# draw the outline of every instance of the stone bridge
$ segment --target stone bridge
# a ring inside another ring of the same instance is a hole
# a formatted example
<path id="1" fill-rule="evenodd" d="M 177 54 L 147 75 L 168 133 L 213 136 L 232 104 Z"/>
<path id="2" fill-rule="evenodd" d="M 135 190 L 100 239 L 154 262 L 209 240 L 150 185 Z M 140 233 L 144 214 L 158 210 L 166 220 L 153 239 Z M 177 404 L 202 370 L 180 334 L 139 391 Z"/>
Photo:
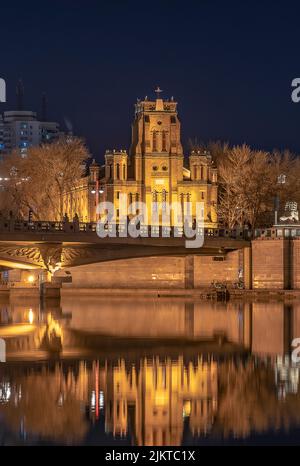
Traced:
<path id="1" fill-rule="evenodd" d="M 117 229 L 117 236 L 101 238 L 96 234 L 96 223 L 86 223 L 40 222 L 24 222 L 11 220 L 0 222 L 0 267 L 5 268 L 36 269 L 45 269 L 53 273 L 58 269 L 109 261 L 134 258 L 164 256 L 182 256 L 193 255 L 225 257 L 228 252 L 244 248 L 249 245 L 250 237 L 250 231 L 218 229 L 204 229 L 204 245 L 200 248 L 186 248 L 186 238 L 182 230 L 164 227 L 157 227 L 156 237 L 150 237 L 149 227 L 144 227 L 144 237 L 133 238 L 129 237 L 122 237 L 121 229 Z"/>

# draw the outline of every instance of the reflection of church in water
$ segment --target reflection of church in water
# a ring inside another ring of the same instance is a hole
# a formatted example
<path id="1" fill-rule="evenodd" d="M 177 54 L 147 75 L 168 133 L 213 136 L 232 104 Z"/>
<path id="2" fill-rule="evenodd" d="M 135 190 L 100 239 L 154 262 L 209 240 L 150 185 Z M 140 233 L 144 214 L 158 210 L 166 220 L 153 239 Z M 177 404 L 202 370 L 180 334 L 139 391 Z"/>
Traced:
<path id="1" fill-rule="evenodd" d="M 80 362 L 77 367 L 69 367 L 66 372 L 58 362 L 52 370 L 42 370 L 44 381 L 47 377 L 47 406 L 43 406 L 46 414 L 43 421 L 35 416 L 31 423 L 26 413 L 36 409 L 36 397 L 31 389 L 34 378 L 37 391 L 41 380 L 41 374 L 30 371 L 29 383 L 28 374 L 18 377 L 17 383 L 0 380 L 0 413 L 5 414 L 2 410 L 1 405 L 10 410 L 10 416 L 15 420 L 19 416 L 16 426 L 22 425 L 27 434 L 55 436 L 49 417 L 53 419 L 55 410 L 59 408 L 60 416 L 67 416 L 70 431 L 87 433 L 86 421 L 83 415 L 79 426 L 78 410 L 80 405 L 85 407 L 92 424 L 105 418 L 105 432 L 116 437 L 123 437 L 130 435 L 134 444 L 141 445 L 181 445 L 184 429 L 186 422 L 192 434 L 196 436 L 207 433 L 211 429 L 217 409 L 217 362 L 199 359 L 185 363 L 181 357 L 174 360 L 168 359 L 141 359 L 135 364 L 128 364 L 122 359 L 113 364 L 106 362 L 100 365 L 99 361 L 91 363 Z M 72 426 L 72 412 L 76 426 Z M 49 408 L 53 413 L 46 413 Z M 69 410 L 71 405 L 71 419 Z M 82 435 L 78 440 L 83 440 Z"/>
<path id="2" fill-rule="evenodd" d="M 132 366 L 127 369 L 123 359 L 105 375 L 106 379 L 106 421 L 107 429 L 115 435 L 125 435 L 129 424 L 135 433 L 135 443 L 139 445 L 177 445 L 181 443 L 185 419 L 188 419 L 189 429 L 193 435 L 198 435 L 208 432 L 212 426 L 217 407 L 217 362 L 199 360 L 195 363 L 190 362 L 186 366 L 181 358 L 176 361 L 168 360 L 163 362 L 158 359 L 150 361 L 146 359 L 141 361 L 139 367 Z"/>
<path id="3" fill-rule="evenodd" d="M 163 316 L 162 324 L 156 323 L 155 331 L 166 331 L 165 322 L 169 324 L 168 311 L 172 312 L 172 321 L 179 338 L 183 335 L 193 339 L 197 338 L 203 350 L 202 356 L 189 347 L 171 357 L 169 353 L 163 356 L 140 357 L 139 349 L 130 361 L 120 358 L 89 362 L 66 362 L 43 364 L 41 369 L 15 369 L 11 374 L 8 363 L 4 365 L 0 378 L 0 416 L 7 417 L 12 427 L 18 433 L 21 424 L 28 434 L 58 438 L 59 427 L 67 421 L 69 436 L 73 441 L 84 442 L 90 433 L 102 429 L 101 435 L 111 435 L 119 441 L 131 441 L 138 445 L 179 445 L 185 441 L 187 435 L 197 437 L 215 433 L 216 428 L 226 429 L 226 424 L 235 411 L 238 421 L 231 428 L 238 434 L 243 435 L 254 430 L 264 430 L 271 422 L 274 408 L 280 417 L 286 406 L 284 425 L 288 426 L 292 414 L 299 415 L 296 421 L 300 423 L 300 410 L 296 410 L 299 399 L 300 364 L 291 363 L 291 341 L 300 335 L 300 305 L 296 301 L 292 305 L 281 302 L 259 303 L 246 303 L 241 307 L 239 303 L 192 304 L 183 302 L 178 308 L 164 303 L 160 311 Z M 76 330 L 76 342 L 80 344 L 79 329 L 83 330 L 85 346 L 88 342 L 85 330 L 86 314 L 83 321 L 75 306 L 72 310 L 72 328 Z M 24 322 L 23 307 L 15 305 L 10 310 L 10 319 L 14 322 Z M 112 313 L 109 306 L 99 315 L 99 308 L 95 308 L 99 324 L 98 333 L 104 335 L 108 328 L 104 327 L 106 311 Z M 135 321 L 139 334 L 138 316 L 130 314 Z M 89 325 L 94 324 L 93 313 L 89 313 Z M 125 329 L 113 328 L 117 337 Z M 7 320 L 8 309 L 4 309 L 3 319 Z M 256 412 L 253 408 L 253 399 L 257 400 Z M 44 389 L 48 397 L 40 399 Z M 152 310 L 147 307 L 147 314 L 151 315 Z M 244 410 L 248 403 L 249 411 Z M 31 415 L 40 412 L 44 415 Z M 287 404 L 293 402 L 293 408 Z M 68 343 L 67 335 L 64 344 Z M 9 375 L 4 377 L 5 370 Z"/>

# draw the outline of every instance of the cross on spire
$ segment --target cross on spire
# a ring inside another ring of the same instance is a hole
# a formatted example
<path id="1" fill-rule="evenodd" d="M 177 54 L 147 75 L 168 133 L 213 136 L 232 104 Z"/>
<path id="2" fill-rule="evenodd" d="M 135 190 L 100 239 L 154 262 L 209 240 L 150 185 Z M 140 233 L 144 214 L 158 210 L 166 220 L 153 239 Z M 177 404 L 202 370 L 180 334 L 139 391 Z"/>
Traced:
<path id="1" fill-rule="evenodd" d="M 155 92 L 157 95 L 157 99 L 161 98 L 160 97 L 160 93 L 163 92 L 158 85 L 156 89 L 155 88 Z"/>

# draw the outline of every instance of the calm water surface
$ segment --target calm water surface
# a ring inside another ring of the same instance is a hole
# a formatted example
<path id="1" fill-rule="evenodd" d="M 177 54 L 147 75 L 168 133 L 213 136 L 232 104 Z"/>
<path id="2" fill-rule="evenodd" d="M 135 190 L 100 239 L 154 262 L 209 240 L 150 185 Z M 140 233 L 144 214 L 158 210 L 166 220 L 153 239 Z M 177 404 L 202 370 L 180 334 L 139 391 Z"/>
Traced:
<path id="1" fill-rule="evenodd" d="M 74 297 L 61 302 L 51 301 L 41 304 L 35 301 L 0 302 L 0 337 L 6 340 L 7 362 L 0 364 L 0 445 L 90 445 L 153 445 L 300 444 L 300 420 L 299 365 L 291 361 L 291 341 L 300 335 L 300 303 L 267 302 L 263 303 L 188 301 L 177 299 L 128 299 Z"/>

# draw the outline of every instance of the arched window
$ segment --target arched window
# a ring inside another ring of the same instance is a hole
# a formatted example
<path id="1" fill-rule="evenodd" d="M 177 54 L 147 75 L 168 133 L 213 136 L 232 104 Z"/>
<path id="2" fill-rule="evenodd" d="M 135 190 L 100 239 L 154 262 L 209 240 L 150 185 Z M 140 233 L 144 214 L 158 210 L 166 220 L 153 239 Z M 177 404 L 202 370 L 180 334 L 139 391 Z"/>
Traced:
<path id="1" fill-rule="evenodd" d="M 201 180 L 203 180 L 204 173 L 203 166 L 201 166 Z"/>
<path id="2" fill-rule="evenodd" d="M 112 175 L 112 167 L 110 163 L 107 167 L 107 175 L 108 179 L 110 179 Z"/>
<path id="3" fill-rule="evenodd" d="M 166 133 L 164 130 L 162 133 L 162 150 L 163 152 L 167 151 L 166 140 Z"/>
<path id="4" fill-rule="evenodd" d="M 194 165 L 194 178 L 196 181 L 197 177 L 197 167 L 198 166 Z"/>
<path id="5" fill-rule="evenodd" d="M 123 166 L 123 180 L 126 180 L 126 167 L 124 163 Z"/>
<path id="6" fill-rule="evenodd" d="M 116 166 L 116 179 L 118 180 L 120 177 L 120 167 L 118 163 Z"/>
<path id="7" fill-rule="evenodd" d="M 184 214 L 184 195 L 182 192 L 180 195 L 180 201 L 181 205 L 182 217 Z"/>
<path id="8" fill-rule="evenodd" d="M 157 209 L 158 205 L 157 207 L 158 196 L 156 191 L 153 191 L 152 197 L 153 207 L 153 211 L 155 211 L 156 213 Z"/>
<path id="9" fill-rule="evenodd" d="M 156 152 L 157 150 L 157 134 L 155 130 L 153 132 L 153 152 Z"/>
<path id="10" fill-rule="evenodd" d="M 187 195 L 187 214 L 190 214 L 191 212 L 191 195 L 189 192 Z"/>
<path id="11" fill-rule="evenodd" d="M 162 195 L 162 207 L 163 211 L 166 211 L 167 194 L 167 191 L 164 189 L 163 188 Z"/>

